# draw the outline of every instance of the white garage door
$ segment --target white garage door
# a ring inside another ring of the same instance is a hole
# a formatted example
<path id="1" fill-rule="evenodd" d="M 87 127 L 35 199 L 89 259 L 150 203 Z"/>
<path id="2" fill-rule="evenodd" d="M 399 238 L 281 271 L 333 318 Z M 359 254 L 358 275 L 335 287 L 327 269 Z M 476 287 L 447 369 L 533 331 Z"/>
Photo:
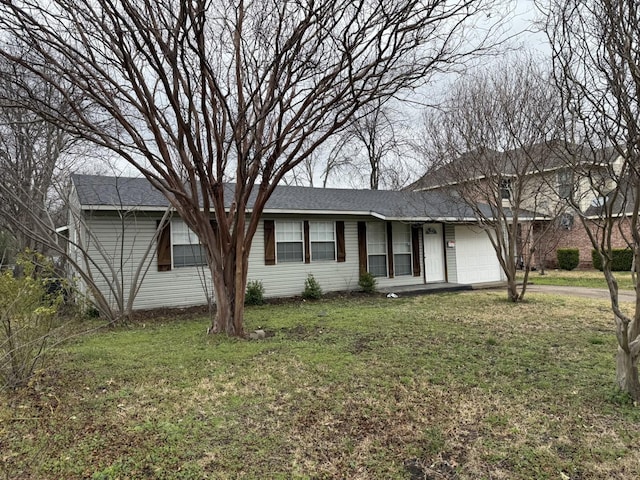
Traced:
<path id="1" fill-rule="evenodd" d="M 501 269 L 498 262 L 495 251 L 486 233 L 480 229 L 468 226 L 455 226 L 455 239 L 457 274 L 457 281 L 464 284 L 499 281 L 502 280 Z"/>

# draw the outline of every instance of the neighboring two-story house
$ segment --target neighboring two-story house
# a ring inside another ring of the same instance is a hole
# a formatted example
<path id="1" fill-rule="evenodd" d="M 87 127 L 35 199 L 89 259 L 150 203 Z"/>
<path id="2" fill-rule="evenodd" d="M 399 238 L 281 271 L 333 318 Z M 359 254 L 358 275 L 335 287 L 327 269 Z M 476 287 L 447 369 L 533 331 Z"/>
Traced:
<path id="1" fill-rule="evenodd" d="M 602 193 L 612 191 L 615 186 L 614 177 L 620 174 L 622 162 L 614 148 L 601 149 L 594 154 L 577 145 L 569 145 L 559 142 L 542 143 L 502 152 L 486 149 L 479 149 L 433 166 L 425 175 L 407 188 L 414 191 L 439 191 L 463 198 L 467 203 L 484 202 L 497 209 L 504 208 L 527 212 L 526 216 L 536 218 L 533 222 L 528 219 L 521 224 L 523 235 L 517 244 L 518 256 L 523 257 L 534 248 L 531 266 L 554 266 L 557 248 L 576 247 L 580 249 L 580 262 L 582 266 L 590 266 L 592 246 L 584 229 L 576 217 L 576 209 L 583 214 L 591 215 L 601 200 Z M 617 246 L 625 246 L 621 237 Z"/>

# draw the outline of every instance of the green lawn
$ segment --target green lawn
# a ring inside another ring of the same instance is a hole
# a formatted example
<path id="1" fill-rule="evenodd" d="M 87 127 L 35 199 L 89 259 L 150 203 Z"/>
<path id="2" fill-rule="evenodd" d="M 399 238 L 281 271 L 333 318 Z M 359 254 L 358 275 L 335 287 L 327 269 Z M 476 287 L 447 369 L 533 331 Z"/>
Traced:
<path id="1" fill-rule="evenodd" d="M 602 272 L 597 270 L 576 270 L 572 271 L 556 270 L 546 270 L 544 276 L 535 271 L 529 273 L 529 283 L 540 285 L 573 286 L 596 288 L 608 288 Z M 630 272 L 614 272 L 620 289 L 634 289 Z M 523 279 L 523 274 L 519 273 L 519 278 Z"/>
<path id="2" fill-rule="evenodd" d="M 72 341 L 55 355 L 51 369 L 18 394 L 0 394 L 0 477 L 42 479 L 204 479 L 266 478 L 353 479 L 579 479 L 640 478 L 640 411 L 613 387 L 615 340 L 606 302 L 531 294 L 523 305 L 506 304 L 503 290 L 396 299 L 352 298 L 248 308 L 248 328 L 264 327 L 271 336 L 257 342 L 205 336 L 207 319 L 158 319 L 115 330 L 98 332 Z"/>

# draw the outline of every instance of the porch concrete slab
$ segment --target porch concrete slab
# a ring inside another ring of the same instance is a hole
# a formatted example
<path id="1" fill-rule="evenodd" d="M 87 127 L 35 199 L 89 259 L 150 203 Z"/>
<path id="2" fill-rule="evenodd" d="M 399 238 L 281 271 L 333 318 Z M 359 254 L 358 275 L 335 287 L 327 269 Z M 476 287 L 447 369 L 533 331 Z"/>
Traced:
<path id="1" fill-rule="evenodd" d="M 443 282 L 392 287 L 381 288 L 379 291 L 384 294 L 393 293 L 405 295 L 419 295 L 439 293 L 462 291 L 479 290 L 484 289 L 503 288 L 506 286 L 506 282 L 499 281 L 501 282 L 490 282 L 471 284 L 462 284 Z"/>
<path id="2" fill-rule="evenodd" d="M 381 288 L 379 291 L 384 294 L 393 293 L 404 296 L 415 295 L 419 295 L 439 293 L 472 290 L 472 286 L 470 285 L 442 282 L 437 283 L 421 284 L 392 287 Z"/>

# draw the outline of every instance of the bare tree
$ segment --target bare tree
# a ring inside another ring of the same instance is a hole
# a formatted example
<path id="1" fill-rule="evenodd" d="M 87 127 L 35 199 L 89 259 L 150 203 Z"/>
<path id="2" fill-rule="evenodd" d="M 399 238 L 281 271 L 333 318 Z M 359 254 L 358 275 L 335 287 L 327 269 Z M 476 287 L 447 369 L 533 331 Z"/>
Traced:
<path id="1" fill-rule="evenodd" d="M 0 0 L 0 28 L 29 47 L 29 59 L 14 54 L 6 40 L 0 48 L 0 54 L 26 66 L 63 93 L 71 86 L 83 93 L 82 103 L 74 103 L 74 114 L 62 118 L 49 110 L 50 119 L 75 134 L 112 150 L 138 169 L 163 194 L 204 245 L 213 280 L 216 308 L 210 331 L 242 335 L 245 290 L 249 252 L 265 203 L 284 176 L 351 120 L 364 106 L 424 83 L 434 75 L 485 49 L 493 31 L 488 14 L 494 0 L 415 1 L 345 0 L 318 2 L 311 0 L 287 0 L 216 2 L 197 0 L 191 2 L 114 0 L 53 0 L 44 4 L 17 0 Z M 234 180 L 233 196 L 226 199 L 222 182 Z M 481 20 L 483 30 L 469 30 Z"/>
<path id="2" fill-rule="evenodd" d="M 25 230 L 38 229 L 39 223 L 32 213 L 37 212 L 42 215 L 54 207 L 56 186 L 61 179 L 66 166 L 66 156 L 76 141 L 65 130 L 54 124 L 48 122 L 31 110 L 34 104 L 46 104 L 63 112 L 66 101 L 64 96 L 18 64 L 0 58 L 0 174 L 2 178 L 0 185 L 0 225 L 14 237 L 16 250 L 20 251 L 28 249 L 44 252 L 43 244 L 35 241 L 34 236 L 25 234 Z M 18 85 L 29 85 L 30 97 L 25 99 L 23 89 Z"/>
<path id="3" fill-rule="evenodd" d="M 575 172 L 588 180 L 588 186 L 597 199 L 589 209 L 581 208 L 579 197 L 571 199 L 594 248 L 602 257 L 604 274 L 609 290 L 618 343 L 617 362 L 617 384 L 636 401 L 640 401 L 640 381 L 638 375 L 638 358 L 640 354 L 640 282 L 636 269 L 640 263 L 640 233 L 638 219 L 640 208 L 640 46 L 638 34 L 640 30 L 640 5 L 637 0 L 611 1 L 554 1 L 538 3 L 547 15 L 547 33 L 552 45 L 556 79 L 562 98 L 569 138 L 578 138 L 584 146 L 580 151 L 564 150 Z M 612 267 L 612 251 L 613 239 L 619 232 L 623 233 L 634 255 L 633 270 L 637 300 L 633 312 L 629 314 L 620 308 L 617 282 Z M 606 166 L 605 174 L 594 175 L 595 166 Z M 613 151 L 618 158 L 616 162 L 608 162 L 609 152 Z"/>
<path id="4" fill-rule="evenodd" d="M 403 114 L 398 108 L 394 108 L 388 99 L 378 99 L 368 105 L 351 121 L 340 135 L 336 144 L 331 153 L 333 158 L 328 161 L 325 170 L 325 179 L 332 173 L 329 169 L 349 172 L 357 177 L 365 177 L 368 189 L 377 190 L 382 187 L 393 189 L 399 189 L 407 184 L 409 176 L 405 158 L 409 150 L 409 143 L 403 134 L 406 127 Z"/>
<path id="5" fill-rule="evenodd" d="M 456 83 L 441 106 L 428 110 L 425 115 L 427 160 L 431 167 L 425 176 L 410 188 L 417 189 L 441 189 L 463 200 L 475 213 L 481 226 L 487 233 L 507 278 L 508 298 L 514 302 L 522 300 L 525 294 L 527 277 L 533 262 L 537 244 L 543 239 L 542 230 L 552 227 L 553 222 L 536 222 L 541 218 L 554 218 L 565 205 L 547 187 L 543 172 L 555 166 L 546 142 L 556 134 L 559 105 L 550 82 L 532 58 L 517 58 L 505 64 L 500 71 L 478 71 Z M 525 270 L 524 284 L 519 288 L 516 274 L 519 266 Z"/>

